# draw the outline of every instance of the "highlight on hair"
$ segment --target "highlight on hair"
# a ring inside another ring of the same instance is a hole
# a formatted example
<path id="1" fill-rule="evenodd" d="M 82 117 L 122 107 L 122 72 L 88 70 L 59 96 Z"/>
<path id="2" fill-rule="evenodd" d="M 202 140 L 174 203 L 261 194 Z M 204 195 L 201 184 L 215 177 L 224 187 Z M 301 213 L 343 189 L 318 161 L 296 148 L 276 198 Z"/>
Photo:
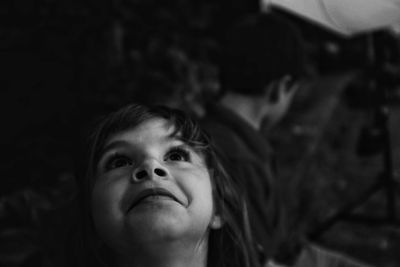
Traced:
<path id="1" fill-rule="evenodd" d="M 221 165 L 209 136 L 203 131 L 195 120 L 179 110 L 160 106 L 147 106 L 136 104 L 131 104 L 120 109 L 103 118 L 97 125 L 89 139 L 89 144 L 88 158 L 86 162 L 86 174 L 82 179 L 79 195 L 80 223 L 78 229 L 80 238 L 75 240 L 77 244 L 73 248 L 79 256 L 73 262 L 74 266 L 91 266 L 95 264 L 99 266 L 112 266 L 110 257 L 106 247 L 100 240 L 95 232 L 90 207 L 91 192 L 94 182 L 96 165 L 107 141 L 113 136 L 123 131 L 132 129 L 145 121 L 155 118 L 162 118 L 167 120 L 174 128 L 172 135 L 178 138 L 193 148 L 204 156 L 211 178 L 214 190 L 213 195 L 216 208 L 225 223 L 220 229 L 210 231 L 208 255 L 208 267 L 255 267 L 259 265 L 251 236 L 244 196 L 240 191 L 238 187 Z"/>

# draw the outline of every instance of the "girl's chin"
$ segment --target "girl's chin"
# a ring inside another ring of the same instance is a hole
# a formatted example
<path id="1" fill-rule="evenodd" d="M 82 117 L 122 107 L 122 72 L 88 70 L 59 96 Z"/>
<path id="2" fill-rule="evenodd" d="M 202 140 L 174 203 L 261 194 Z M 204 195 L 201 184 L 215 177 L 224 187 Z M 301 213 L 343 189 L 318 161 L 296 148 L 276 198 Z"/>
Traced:
<path id="1" fill-rule="evenodd" d="M 175 233 L 180 232 L 188 226 L 190 225 L 190 219 L 186 211 L 180 207 L 176 207 L 176 204 L 158 203 L 146 203 L 133 209 L 128 213 L 127 218 L 127 224 L 129 228 L 135 232 L 135 235 L 147 235 L 151 232 L 160 233 L 168 232 Z"/>
<path id="2" fill-rule="evenodd" d="M 170 220 L 163 218 L 165 219 L 153 220 L 142 220 L 143 224 L 139 225 L 131 226 L 129 230 L 134 238 L 138 241 L 138 244 L 144 244 L 148 243 L 153 245 L 162 242 L 171 242 L 175 240 L 182 240 L 182 238 L 186 238 L 188 235 L 188 228 L 183 223 L 176 220 Z"/>

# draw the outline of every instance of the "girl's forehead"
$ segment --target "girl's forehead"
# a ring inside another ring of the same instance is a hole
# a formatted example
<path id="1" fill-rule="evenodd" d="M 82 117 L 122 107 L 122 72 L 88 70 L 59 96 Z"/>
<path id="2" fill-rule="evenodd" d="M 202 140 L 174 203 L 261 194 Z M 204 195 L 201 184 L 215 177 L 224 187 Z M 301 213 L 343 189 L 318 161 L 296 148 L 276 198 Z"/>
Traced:
<path id="1" fill-rule="evenodd" d="M 125 141 L 137 143 L 159 142 L 163 142 L 180 141 L 179 137 L 179 133 L 175 134 L 174 135 L 175 127 L 172 123 L 165 119 L 161 118 L 152 118 L 141 123 L 133 128 L 129 128 L 115 134 L 110 137 L 106 143 L 106 146 L 111 143 L 122 140 Z"/>

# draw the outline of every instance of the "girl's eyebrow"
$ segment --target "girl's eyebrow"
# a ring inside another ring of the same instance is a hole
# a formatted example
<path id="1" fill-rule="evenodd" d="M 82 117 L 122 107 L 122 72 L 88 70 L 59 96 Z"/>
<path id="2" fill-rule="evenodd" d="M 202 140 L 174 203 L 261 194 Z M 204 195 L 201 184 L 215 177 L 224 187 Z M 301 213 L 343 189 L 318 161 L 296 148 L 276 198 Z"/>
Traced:
<path id="1" fill-rule="evenodd" d="M 117 140 L 107 144 L 108 145 L 105 145 L 103 149 L 102 149 L 99 154 L 101 159 L 108 151 L 115 150 L 115 149 L 123 147 L 130 146 L 129 142 L 121 140 Z"/>
<path id="2" fill-rule="evenodd" d="M 174 137 L 170 138 L 168 138 L 166 143 L 167 147 L 172 148 L 182 148 L 191 151 L 195 153 L 197 153 L 195 148 L 184 141 L 178 138 Z"/>
<path id="3" fill-rule="evenodd" d="M 189 151 L 195 152 L 195 151 L 192 147 L 185 143 L 172 143 L 167 146 L 167 149 L 172 149 L 176 148 L 179 149 L 183 149 Z"/>

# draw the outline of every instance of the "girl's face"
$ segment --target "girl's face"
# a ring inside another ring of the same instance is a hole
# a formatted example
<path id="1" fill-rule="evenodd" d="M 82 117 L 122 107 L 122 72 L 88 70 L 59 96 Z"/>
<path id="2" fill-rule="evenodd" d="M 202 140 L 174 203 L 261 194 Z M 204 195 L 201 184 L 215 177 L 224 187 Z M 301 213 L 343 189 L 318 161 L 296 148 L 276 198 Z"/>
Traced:
<path id="1" fill-rule="evenodd" d="M 192 242 L 206 241 L 209 228 L 220 228 L 221 220 L 215 211 L 213 201 L 212 186 L 209 173 L 202 155 L 176 137 L 170 136 L 174 129 L 165 119 L 155 118 L 144 122 L 133 129 L 121 132 L 113 136 L 108 140 L 97 164 L 96 177 L 92 193 L 92 213 L 95 226 L 97 231 L 103 240 L 113 249 L 120 252 L 129 251 L 133 248 L 143 248 L 146 244 L 150 245 L 160 241 L 177 240 Z"/>

